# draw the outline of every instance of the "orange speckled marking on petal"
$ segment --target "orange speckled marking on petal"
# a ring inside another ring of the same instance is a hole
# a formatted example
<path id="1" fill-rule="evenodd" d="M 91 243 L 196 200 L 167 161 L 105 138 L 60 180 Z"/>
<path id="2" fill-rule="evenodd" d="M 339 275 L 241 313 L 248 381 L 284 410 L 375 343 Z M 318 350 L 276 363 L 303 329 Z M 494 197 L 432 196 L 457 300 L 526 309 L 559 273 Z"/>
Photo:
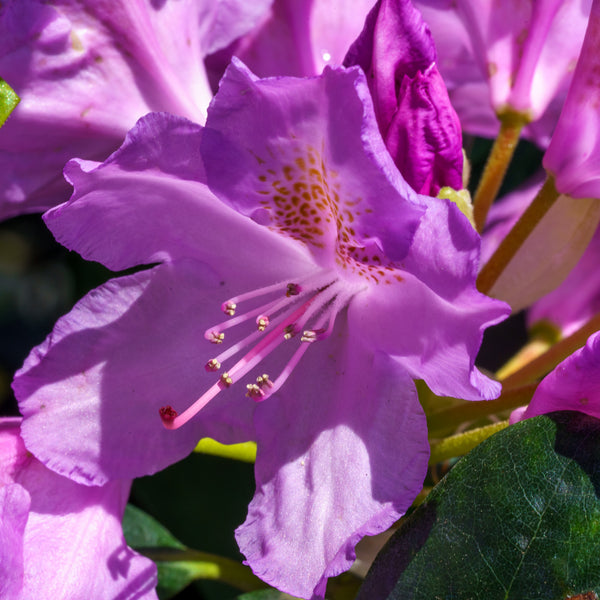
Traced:
<path id="1" fill-rule="evenodd" d="M 316 249 L 323 250 L 331 245 L 335 246 L 335 260 L 338 266 L 349 274 L 367 278 L 374 283 L 389 283 L 402 280 L 395 264 L 391 261 L 372 243 L 368 249 L 357 239 L 354 225 L 361 213 L 362 197 L 350 194 L 343 189 L 338 172 L 329 168 L 323 154 L 311 146 L 302 147 L 297 145 L 289 150 L 279 149 L 279 157 L 275 158 L 277 154 L 272 148 L 266 148 L 266 154 L 274 160 L 261 160 L 256 190 L 263 198 L 258 202 L 268 213 L 271 221 L 270 228 Z M 365 207 L 364 214 L 372 213 L 372 208 Z"/>

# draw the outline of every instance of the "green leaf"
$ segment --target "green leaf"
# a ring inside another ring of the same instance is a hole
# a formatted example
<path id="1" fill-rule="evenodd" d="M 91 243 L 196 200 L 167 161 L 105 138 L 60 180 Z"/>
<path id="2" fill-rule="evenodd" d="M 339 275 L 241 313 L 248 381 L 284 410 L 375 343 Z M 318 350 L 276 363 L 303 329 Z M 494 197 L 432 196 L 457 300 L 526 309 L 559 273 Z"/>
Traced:
<path id="1" fill-rule="evenodd" d="M 127 505 L 123 521 L 123 529 L 128 545 L 145 553 L 151 548 L 164 548 L 185 549 L 184 545 L 179 542 L 171 533 L 153 518 L 141 510 L 131 505 Z M 159 583 L 156 591 L 161 599 L 170 598 L 190 584 L 194 579 L 189 570 L 175 563 L 157 561 Z"/>
<path id="2" fill-rule="evenodd" d="M 358 596 L 358 600 L 429 600 L 433 599 L 474 600 L 564 599 L 588 593 L 591 598 L 600 591 L 600 421 L 579 413 L 561 412 L 524 421 L 493 435 L 459 462 L 431 493 L 425 502 L 408 517 L 377 558 Z"/>
<path id="3" fill-rule="evenodd" d="M 20 99 L 11 87 L 0 77 L 0 127 L 3 125 L 20 100 Z"/>
<path id="4" fill-rule="evenodd" d="M 175 538 L 171 533 L 153 518 L 138 508 L 127 505 L 123 521 L 123 529 L 128 545 L 156 562 L 158 570 L 158 580 L 157 593 L 161 599 L 167 599 L 172 597 L 195 580 L 200 579 L 221 581 L 245 591 L 263 588 L 265 584 L 253 575 L 250 569 L 232 560 L 211 554 L 189 549 Z"/>
<path id="5" fill-rule="evenodd" d="M 136 548 L 151 547 L 167 547 L 181 549 L 187 548 L 173 536 L 168 530 L 152 517 L 135 506 L 127 504 L 123 520 L 123 526 L 124 534 L 129 545 Z"/>

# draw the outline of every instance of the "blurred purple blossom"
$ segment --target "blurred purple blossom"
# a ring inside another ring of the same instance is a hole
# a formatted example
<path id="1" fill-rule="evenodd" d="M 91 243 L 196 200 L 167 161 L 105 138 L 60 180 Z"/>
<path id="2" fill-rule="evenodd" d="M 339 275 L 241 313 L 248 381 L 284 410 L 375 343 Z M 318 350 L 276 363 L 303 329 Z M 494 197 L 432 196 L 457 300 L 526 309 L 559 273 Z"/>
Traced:
<path id="1" fill-rule="evenodd" d="M 207 105 L 212 97 L 203 61 L 205 56 L 225 46 L 256 24 L 272 0 L 218 2 L 210 0 L 119 0 L 115 2 L 79 0 L 9 0 L 0 4 L 0 76 L 10 84 L 22 100 L 0 131 L 0 220 L 23 213 L 42 211 L 68 199 L 69 189 L 62 176 L 63 165 L 72 157 L 102 159 L 117 148 L 138 118 L 151 111 L 166 111 L 204 123 Z"/>
<path id="2" fill-rule="evenodd" d="M 555 130 L 543 161 L 544 166 L 554 177 L 557 190 L 574 198 L 600 198 L 600 4 L 600 0 L 594 0 L 582 49 L 567 97 Z"/>
<path id="3" fill-rule="evenodd" d="M 20 418 L 0 418 L 0 565 L 0 597 L 10 600 L 28 600 L 34 598 L 51 598 L 55 600 L 88 600 L 92 598 L 150 600 L 157 599 L 155 588 L 157 582 L 156 567 L 152 561 L 139 555 L 128 547 L 124 539 L 121 524 L 130 486 L 129 482 L 115 481 L 100 487 L 82 486 L 49 470 L 27 451 L 20 436 Z"/>
<path id="4" fill-rule="evenodd" d="M 273 76 L 312 76 L 320 74 L 325 66 L 340 67 L 350 46 L 363 28 L 365 19 L 373 4 L 373 0 L 274 0 L 270 9 L 265 14 L 258 26 L 223 50 L 210 57 L 208 63 L 219 77 L 233 55 L 242 60 L 253 72 L 262 77 Z"/>
<path id="5" fill-rule="evenodd" d="M 438 66 L 449 90 L 450 97 L 462 123 L 464 132 L 495 138 L 499 126 L 496 114 L 508 110 L 529 114 L 531 122 L 524 130 L 524 135 L 543 147 L 547 145 L 561 109 L 577 58 L 579 54 L 590 10 L 591 0 L 511 0 L 500 2 L 493 0 L 415 0 L 433 34 L 438 52 Z"/>

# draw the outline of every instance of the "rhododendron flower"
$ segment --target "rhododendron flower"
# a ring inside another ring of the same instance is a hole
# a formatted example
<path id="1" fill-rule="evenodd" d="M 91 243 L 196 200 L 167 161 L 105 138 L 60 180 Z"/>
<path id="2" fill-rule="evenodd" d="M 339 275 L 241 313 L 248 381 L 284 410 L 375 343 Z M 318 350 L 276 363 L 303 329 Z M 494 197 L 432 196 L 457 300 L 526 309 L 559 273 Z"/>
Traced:
<path id="1" fill-rule="evenodd" d="M 127 132 L 141 116 L 151 111 L 163 110 L 203 122 L 207 105 L 212 97 L 203 62 L 204 56 L 225 46 L 258 22 L 271 0 L 215 2 L 211 0 L 195 0 L 156 2 L 149 0 L 120 0 L 108 3 L 84 0 L 9 0 L 0 6 L 0 75 L 20 96 L 21 102 L 0 131 L 0 218 L 44 210 L 68 198 L 69 190 L 62 177 L 62 170 L 67 160 L 75 156 L 102 159 L 119 146 Z"/>
<path id="2" fill-rule="evenodd" d="M 439 55 L 439 66 L 450 92 L 450 96 L 466 130 L 476 134 L 494 136 L 497 130 L 493 113 L 502 113 L 508 110 L 524 114 L 535 124 L 525 129 L 524 133 L 542 145 L 547 144 L 568 87 L 573 67 L 579 54 L 592 0 L 577 2 L 570 0 L 513 0 L 502 2 L 474 0 L 416 0 L 415 4 L 422 12 L 433 33 Z"/>
<path id="3" fill-rule="evenodd" d="M 360 65 L 366 74 L 374 103 L 378 123 L 387 148 L 408 183 L 419 193 L 436 196 L 441 187 L 448 186 L 457 190 L 463 189 L 462 174 L 463 162 L 461 126 L 457 116 L 450 103 L 445 85 L 435 63 L 436 53 L 431 34 L 422 17 L 409 0 L 379 0 L 369 15 L 361 35 L 349 51 L 344 62 L 345 66 Z"/>
<path id="4" fill-rule="evenodd" d="M 588 340 L 585 346 L 576 351 L 562 362 L 549 374 L 543 379 L 537 388 L 528 406 L 517 409 L 511 414 L 511 423 L 551 412 L 571 410 L 581 412 L 596 418 L 600 418 L 600 332 L 595 332 Z"/>
<path id="5" fill-rule="evenodd" d="M 501 385 L 484 377 L 473 365 L 484 327 L 505 318 L 507 306 L 480 294 L 474 287 L 480 238 L 453 203 L 417 195 L 397 171 L 379 133 L 365 77 L 358 68 L 325 71 L 321 77 L 308 79 L 281 78 L 258 80 L 237 60 L 226 74 L 209 112 L 206 129 L 174 116 L 153 113 L 138 122 L 119 151 L 102 164 L 71 160 L 65 171 L 76 189 L 71 201 L 46 213 L 44 220 L 62 244 L 115 270 L 159 262 L 155 267 L 113 280 L 93 291 L 60 320 L 47 340 L 32 352 L 13 384 L 24 418 L 23 434 L 27 444 L 49 467 L 88 485 L 153 472 L 189 454 L 198 439 L 207 435 L 227 444 L 253 438 L 257 442 L 256 491 L 246 522 L 237 530 L 238 543 L 252 569 L 267 582 L 296 596 L 324 596 L 326 578 L 350 567 L 360 537 L 384 531 L 407 510 L 421 487 L 428 459 L 426 424 L 411 378 L 423 378 L 435 392 L 476 400 L 497 397 Z"/>
<path id="6" fill-rule="evenodd" d="M 51 598 L 55 600 L 88 600 L 94 598 L 135 598 L 141 600 L 156 599 L 156 567 L 152 561 L 140 556 L 129 548 L 124 540 L 121 522 L 131 484 L 124 481 L 115 481 L 101 487 L 82 486 L 49 470 L 27 451 L 20 436 L 20 418 L 0 418 L 0 551 L 0 597 L 9 600 L 29 600 L 33 598 Z"/>

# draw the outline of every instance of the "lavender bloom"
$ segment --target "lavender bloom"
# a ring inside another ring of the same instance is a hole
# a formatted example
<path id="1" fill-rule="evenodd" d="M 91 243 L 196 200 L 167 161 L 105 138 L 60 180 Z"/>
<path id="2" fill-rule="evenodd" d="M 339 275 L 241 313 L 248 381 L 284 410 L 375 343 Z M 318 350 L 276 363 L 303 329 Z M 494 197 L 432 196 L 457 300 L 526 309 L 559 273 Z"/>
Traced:
<path id="1" fill-rule="evenodd" d="M 2 540 L 0 551 L 0 597 L 12 600 L 28 600 L 32 598 L 50 598 L 58 600 L 87 600 L 91 598 L 151 600 L 156 598 L 156 567 L 150 560 L 140 556 L 127 546 L 122 533 L 121 522 L 130 486 L 128 482 L 116 481 L 101 487 L 82 486 L 49 470 L 27 451 L 20 436 L 20 418 L 0 418 L 0 536 Z"/>
<path id="2" fill-rule="evenodd" d="M 326 65 L 334 67 L 340 66 L 349 47 L 359 34 L 364 24 L 365 18 L 372 6 L 372 0 L 275 0 L 259 25 L 209 61 L 211 65 L 225 66 L 234 54 L 259 76 L 289 75 L 294 76 L 311 76 L 320 74 Z"/>
<path id="3" fill-rule="evenodd" d="M 600 198 L 600 147 L 598 136 L 600 121 L 600 1 L 594 0 L 581 53 L 563 109 L 543 161 L 544 166 L 555 178 L 557 191 L 575 198 Z"/>
<path id="4" fill-rule="evenodd" d="M 600 331 L 590 337 L 585 345 L 562 362 L 549 374 L 540 383 L 529 405 L 518 409 L 511 414 L 511 423 L 554 411 L 569 410 L 581 412 L 596 418 L 600 418 Z"/>
<path id="5" fill-rule="evenodd" d="M 100 485 L 111 479 L 151 473 L 185 456 L 204 435 L 226 443 L 257 440 L 256 493 L 236 538 L 251 567 L 262 579 L 294 595 L 323 597 L 327 578 L 350 567 L 359 538 L 385 530 L 406 511 L 421 487 L 428 459 L 426 424 L 411 378 L 424 378 L 435 392 L 476 400 L 497 397 L 501 388 L 473 366 L 484 328 L 505 318 L 507 306 L 478 293 L 475 287 L 480 238 L 453 203 L 417 195 L 398 173 L 380 137 L 365 77 L 359 69 L 326 70 L 320 78 L 258 80 L 237 60 L 227 73 L 209 112 L 206 130 L 174 115 L 152 114 L 139 121 L 120 149 L 105 162 L 71 161 L 65 170 L 76 191 L 71 200 L 44 215 L 47 224 L 62 244 L 115 270 L 159 262 L 158 266 L 113 280 L 92 292 L 58 322 L 50 337 L 32 352 L 13 384 L 24 416 L 23 435 L 28 445 L 51 468 L 82 483 Z"/>
<path id="6" fill-rule="evenodd" d="M 496 114 L 509 110 L 527 114 L 532 124 L 524 130 L 524 134 L 543 146 L 547 145 L 570 81 L 573 68 L 579 54 L 592 0 L 580 2 L 569 0 L 514 0 L 503 2 L 472 0 L 416 0 L 415 4 L 422 12 L 433 33 L 439 56 L 439 67 L 465 130 L 478 135 L 495 136 L 498 128 Z"/>
<path id="7" fill-rule="evenodd" d="M 345 66 L 360 65 L 366 74 L 374 103 L 378 123 L 387 148 L 399 169 L 413 188 L 419 193 L 436 196 L 441 187 L 448 186 L 458 190 L 462 188 L 462 174 L 463 162 L 461 125 L 448 97 L 445 85 L 435 63 L 436 53 L 430 31 L 410 0 L 379 0 L 367 18 L 364 30 L 349 51 L 344 62 Z"/>
<path id="8" fill-rule="evenodd" d="M 188 0 L 182 1 L 121 0 L 109 3 L 83 0 L 10 0 L 0 5 L 0 76 L 10 84 L 21 98 L 21 102 L 0 131 L 0 218 L 44 210 L 68 198 L 69 190 L 62 177 L 63 165 L 72 157 L 103 158 L 117 148 L 138 118 L 150 111 L 162 110 L 203 122 L 207 106 L 212 96 L 203 63 L 204 56 L 225 46 L 252 27 L 270 4 L 270 0 L 221 2 Z"/>

